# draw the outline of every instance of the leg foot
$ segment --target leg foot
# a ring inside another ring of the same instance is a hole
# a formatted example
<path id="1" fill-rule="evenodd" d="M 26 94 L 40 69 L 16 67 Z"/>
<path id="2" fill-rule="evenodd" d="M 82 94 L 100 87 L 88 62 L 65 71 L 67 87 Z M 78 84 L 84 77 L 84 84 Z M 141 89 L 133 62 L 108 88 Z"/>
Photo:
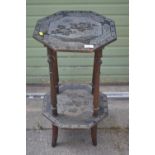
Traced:
<path id="1" fill-rule="evenodd" d="M 93 126 L 91 129 L 91 133 L 92 143 L 95 147 L 97 144 L 97 125 Z"/>
<path id="2" fill-rule="evenodd" d="M 52 147 L 55 147 L 57 142 L 58 132 L 58 127 L 54 125 L 52 125 Z"/>

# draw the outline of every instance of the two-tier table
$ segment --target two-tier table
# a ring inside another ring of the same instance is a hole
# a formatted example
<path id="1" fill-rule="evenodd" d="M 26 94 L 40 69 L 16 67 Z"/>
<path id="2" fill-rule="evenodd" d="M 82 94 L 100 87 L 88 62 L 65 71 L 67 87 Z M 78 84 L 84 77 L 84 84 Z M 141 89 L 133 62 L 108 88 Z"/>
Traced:
<path id="1" fill-rule="evenodd" d="M 54 14 L 41 19 L 37 21 L 33 35 L 34 38 L 42 43 L 47 49 L 48 61 L 49 65 L 50 81 L 50 93 L 45 96 L 43 104 L 43 115 L 47 118 L 52 122 L 52 146 L 56 146 L 57 139 L 58 135 L 58 127 L 62 128 L 81 129 L 91 129 L 91 134 L 93 146 L 97 144 L 97 123 L 101 120 L 108 115 L 108 110 L 107 99 L 106 95 L 99 92 L 99 79 L 102 53 L 102 49 L 108 44 L 117 39 L 116 34 L 115 25 L 113 21 L 103 16 L 91 11 L 61 11 Z M 94 55 L 94 61 L 92 81 L 91 85 L 73 84 L 66 84 L 60 85 L 59 82 L 58 70 L 57 59 L 57 52 L 79 52 L 81 55 L 86 52 Z"/>

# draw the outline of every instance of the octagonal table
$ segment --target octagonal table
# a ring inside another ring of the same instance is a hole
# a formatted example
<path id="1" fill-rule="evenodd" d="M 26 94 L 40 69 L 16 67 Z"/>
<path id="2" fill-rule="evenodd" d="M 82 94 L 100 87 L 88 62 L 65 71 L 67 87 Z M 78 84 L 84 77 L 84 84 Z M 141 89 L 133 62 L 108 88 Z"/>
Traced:
<path id="1" fill-rule="evenodd" d="M 102 53 L 102 49 L 108 44 L 116 40 L 116 33 L 114 21 L 96 13 L 91 11 L 61 11 L 54 14 L 38 20 L 34 30 L 33 37 L 40 42 L 47 48 L 49 68 L 50 72 L 50 87 L 51 89 L 50 94 L 45 95 L 43 106 L 43 115 L 49 119 L 52 123 L 52 146 L 56 146 L 57 139 L 58 135 L 58 127 L 62 128 L 83 129 L 91 129 L 91 133 L 92 141 L 93 145 L 97 145 L 97 123 L 103 119 L 108 113 L 107 97 L 99 92 L 99 81 L 100 69 Z M 60 85 L 59 80 L 57 60 L 57 52 L 62 52 L 75 52 L 86 53 L 94 53 L 94 61 L 92 82 L 92 86 L 86 85 L 78 84 L 66 85 Z"/>

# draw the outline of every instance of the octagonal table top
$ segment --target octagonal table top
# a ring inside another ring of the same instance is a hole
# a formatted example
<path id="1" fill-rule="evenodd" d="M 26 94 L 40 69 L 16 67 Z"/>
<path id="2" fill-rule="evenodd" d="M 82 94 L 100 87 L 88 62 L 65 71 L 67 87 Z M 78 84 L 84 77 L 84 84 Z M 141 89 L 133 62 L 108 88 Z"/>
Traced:
<path id="1" fill-rule="evenodd" d="M 91 11 L 59 11 L 61 12 L 56 12 L 55 14 L 48 16 L 37 21 L 33 35 L 33 39 L 34 38 L 46 46 L 54 50 L 59 51 L 85 51 L 90 52 L 103 47 L 117 39 L 115 26 L 114 21 L 101 15 Z"/>

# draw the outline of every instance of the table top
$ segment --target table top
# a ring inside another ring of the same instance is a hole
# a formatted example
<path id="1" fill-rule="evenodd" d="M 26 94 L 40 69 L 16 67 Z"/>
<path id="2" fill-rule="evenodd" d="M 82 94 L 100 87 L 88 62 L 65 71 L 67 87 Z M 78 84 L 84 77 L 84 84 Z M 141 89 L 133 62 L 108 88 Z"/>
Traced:
<path id="1" fill-rule="evenodd" d="M 55 14 L 48 16 L 37 21 L 33 35 L 33 39 L 34 38 L 50 48 L 57 51 L 74 51 L 85 52 L 83 51 L 89 52 L 94 51 L 99 48 L 103 48 L 103 47 L 117 39 L 115 26 L 114 21 L 101 15 L 91 11 L 59 11 L 61 12 L 56 12 Z"/>

